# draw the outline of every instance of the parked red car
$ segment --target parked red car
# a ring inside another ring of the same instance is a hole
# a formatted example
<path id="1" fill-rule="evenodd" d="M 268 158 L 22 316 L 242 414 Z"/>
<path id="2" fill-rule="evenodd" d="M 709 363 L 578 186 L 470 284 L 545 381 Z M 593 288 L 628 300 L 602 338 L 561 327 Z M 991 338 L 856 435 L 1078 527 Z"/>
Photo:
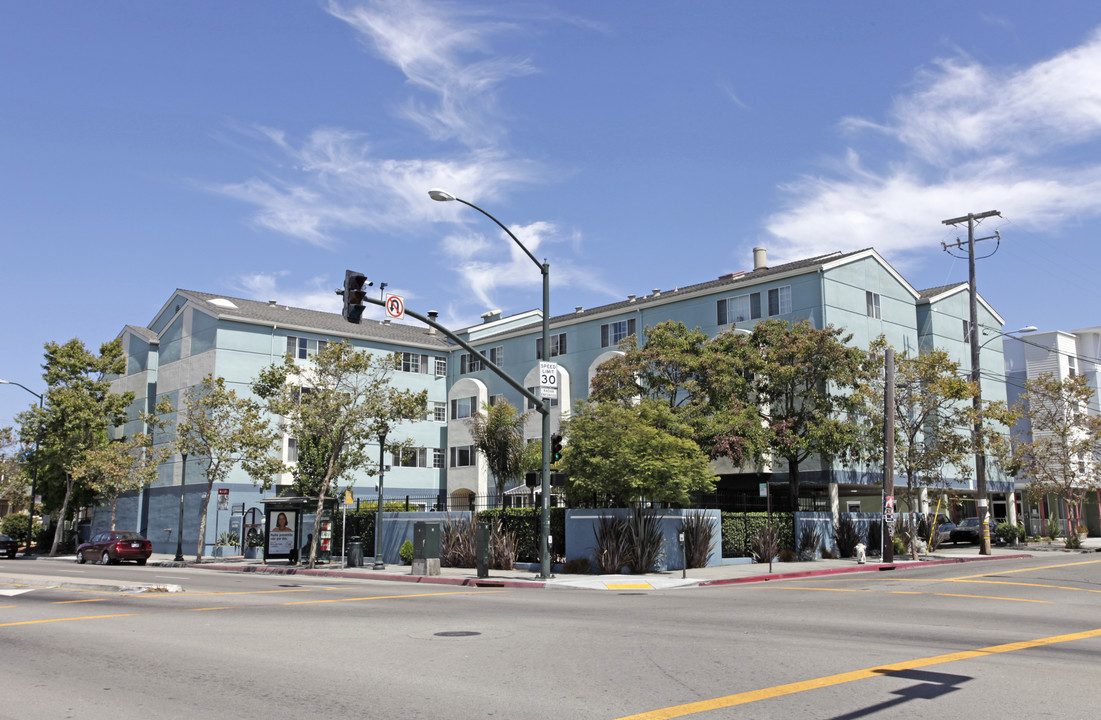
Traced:
<path id="1" fill-rule="evenodd" d="M 152 552 L 152 543 L 138 533 L 130 531 L 106 531 L 96 535 L 89 541 L 82 544 L 77 548 L 76 557 L 76 562 L 82 564 L 89 560 L 94 561 L 98 560 L 103 564 L 116 564 L 123 560 L 133 560 L 139 565 L 144 565 Z"/>

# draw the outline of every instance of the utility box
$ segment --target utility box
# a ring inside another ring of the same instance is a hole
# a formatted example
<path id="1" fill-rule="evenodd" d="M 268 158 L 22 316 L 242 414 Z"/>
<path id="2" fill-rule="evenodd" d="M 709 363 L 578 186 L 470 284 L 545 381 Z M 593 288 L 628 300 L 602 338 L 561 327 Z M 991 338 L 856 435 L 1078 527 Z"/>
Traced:
<path id="1" fill-rule="evenodd" d="M 477 577 L 482 578 L 488 577 L 489 563 L 489 553 L 490 527 L 489 523 L 477 523 L 475 530 L 475 546 Z"/>
<path id="2" fill-rule="evenodd" d="M 412 575 L 440 575 L 440 522 L 433 522 L 418 521 L 414 523 L 413 542 L 414 555 L 412 565 Z"/>

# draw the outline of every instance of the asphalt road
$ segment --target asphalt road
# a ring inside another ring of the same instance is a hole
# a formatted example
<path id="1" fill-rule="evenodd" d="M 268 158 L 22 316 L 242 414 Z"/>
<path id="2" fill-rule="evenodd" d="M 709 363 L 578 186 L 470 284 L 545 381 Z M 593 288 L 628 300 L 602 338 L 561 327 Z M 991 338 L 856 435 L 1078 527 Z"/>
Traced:
<path id="1" fill-rule="evenodd" d="M 371 581 L 213 573 L 195 569 L 82 566 L 36 561 L 0 561 L 0 576 L 15 571 L 183 585 L 185 592 L 138 594 L 25 586 L 0 590 L 1 718 L 587 718 L 918 718 L 1093 718 L 1101 697 L 1096 671 L 1101 653 L 1101 559 L 1058 553 L 1031 559 L 939 566 L 906 571 L 850 574 L 727 586 L 655 591 L 473 589 Z"/>

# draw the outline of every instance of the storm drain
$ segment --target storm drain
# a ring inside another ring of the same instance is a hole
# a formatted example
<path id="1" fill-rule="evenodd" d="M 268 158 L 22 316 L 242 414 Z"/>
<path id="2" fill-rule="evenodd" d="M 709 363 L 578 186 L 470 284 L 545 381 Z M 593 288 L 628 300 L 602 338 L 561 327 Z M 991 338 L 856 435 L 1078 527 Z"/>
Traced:
<path id="1" fill-rule="evenodd" d="M 446 631 L 434 633 L 434 636 L 441 637 L 468 637 L 481 635 L 481 632 L 471 631 Z"/>

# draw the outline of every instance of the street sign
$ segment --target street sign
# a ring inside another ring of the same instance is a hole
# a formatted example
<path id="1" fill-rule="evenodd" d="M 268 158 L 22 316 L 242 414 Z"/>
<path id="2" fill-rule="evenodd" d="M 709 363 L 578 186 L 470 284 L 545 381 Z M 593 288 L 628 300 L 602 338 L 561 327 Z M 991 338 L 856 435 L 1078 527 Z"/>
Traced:
<path id="1" fill-rule="evenodd" d="M 394 319 L 402 319 L 404 315 L 404 301 L 403 297 L 395 295 L 387 295 L 385 299 L 385 308 L 387 316 Z"/>
<path id="2" fill-rule="evenodd" d="M 767 483 L 759 483 L 759 497 L 766 497 L 768 493 Z"/>
<path id="3" fill-rule="evenodd" d="M 245 511 L 245 503 L 236 503 L 238 504 L 233 504 L 232 509 L 232 513 L 235 515 L 243 515 Z"/>
<path id="4" fill-rule="evenodd" d="M 344 501 L 346 505 L 350 505 L 354 503 L 353 493 L 350 489 L 345 491 L 345 501 Z"/>
<path id="5" fill-rule="evenodd" d="M 543 398 L 558 399 L 558 364 L 551 362 L 540 362 L 539 366 L 540 380 L 539 385 L 540 391 L 539 396 Z"/>

